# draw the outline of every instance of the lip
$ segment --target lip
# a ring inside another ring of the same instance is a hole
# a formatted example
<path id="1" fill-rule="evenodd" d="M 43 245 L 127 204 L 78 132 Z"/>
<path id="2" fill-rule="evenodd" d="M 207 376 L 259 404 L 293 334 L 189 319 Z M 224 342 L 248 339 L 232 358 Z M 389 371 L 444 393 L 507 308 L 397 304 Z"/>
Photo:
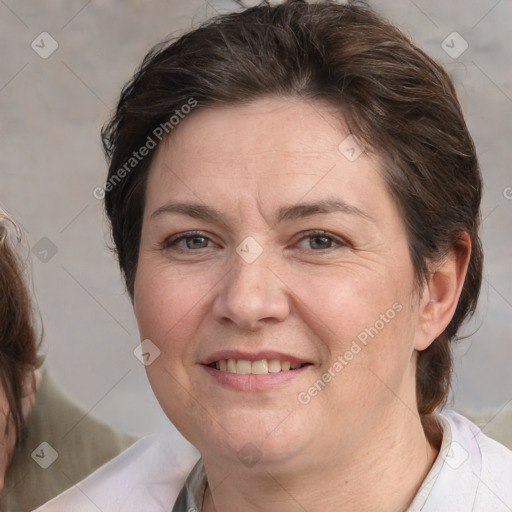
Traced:
<path id="1" fill-rule="evenodd" d="M 199 365 L 214 379 L 221 385 L 240 391 L 265 391 L 269 390 L 278 391 L 278 386 L 286 384 L 295 379 L 299 378 L 313 366 L 307 365 L 294 370 L 284 371 L 275 373 L 259 374 L 238 374 L 225 371 L 221 371 L 204 364 Z M 252 360 L 258 360 L 258 357 Z M 295 359 L 294 362 L 300 362 Z M 247 354 L 243 357 L 247 358 Z M 259 358 L 264 360 L 264 357 Z M 287 361 L 290 359 L 283 359 Z M 216 361 L 216 359 L 210 362 Z"/>
<path id="2" fill-rule="evenodd" d="M 275 359 L 282 361 L 288 361 L 291 363 L 298 363 L 303 364 L 310 363 L 310 361 L 277 351 L 268 350 L 251 353 L 235 350 L 227 350 L 216 352 L 208 357 L 200 363 L 206 366 L 223 359 L 230 359 L 243 360 L 256 361 L 264 359 L 270 360 Z"/>

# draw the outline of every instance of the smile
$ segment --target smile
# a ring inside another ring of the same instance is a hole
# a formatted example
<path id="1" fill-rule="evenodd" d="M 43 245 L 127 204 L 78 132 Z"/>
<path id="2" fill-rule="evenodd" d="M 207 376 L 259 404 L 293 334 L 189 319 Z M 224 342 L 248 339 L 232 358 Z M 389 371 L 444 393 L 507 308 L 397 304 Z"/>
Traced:
<path id="1" fill-rule="evenodd" d="M 210 364 L 210 367 L 223 372 L 239 374 L 253 374 L 260 375 L 264 374 L 284 372 L 298 369 L 309 364 L 310 363 L 300 363 L 287 361 L 283 361 L 276 359 L 263 359 L 252 361 L 244 359 L 231 359 L 221 359 Z"/>

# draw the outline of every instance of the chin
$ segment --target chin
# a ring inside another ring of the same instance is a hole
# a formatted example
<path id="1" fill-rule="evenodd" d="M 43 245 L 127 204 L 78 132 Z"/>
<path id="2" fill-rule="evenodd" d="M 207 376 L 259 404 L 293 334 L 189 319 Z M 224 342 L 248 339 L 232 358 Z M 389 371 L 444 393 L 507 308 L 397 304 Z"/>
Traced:
<path id="1" fill-rule="evenodd" d="M 306 449 L 311 436 L 307 436 L 305 432 L 307 425 L 304 420 L 300 421 L 292 414 L 286 417 L 288 413 L 277 415 L 275 410 L 264 413 L 258 411 L 257 417 L 254 410 L 244 415 L 239 413 L 236 419 L 234 410 L 231 421 L 225 421 L 221 424 L 208 425 L 211 430 L 198 430 L 196 426 L 189 436 L 182 432 L 185 437 L 193 444 L 204 457 L 212 457 L 216 460 L 224 456 L 227 464 L 239 463 L 243 466 L 251 468 L 257 463 L 260 468 L 287 462 L 300 452 L 302 446 Z"/>

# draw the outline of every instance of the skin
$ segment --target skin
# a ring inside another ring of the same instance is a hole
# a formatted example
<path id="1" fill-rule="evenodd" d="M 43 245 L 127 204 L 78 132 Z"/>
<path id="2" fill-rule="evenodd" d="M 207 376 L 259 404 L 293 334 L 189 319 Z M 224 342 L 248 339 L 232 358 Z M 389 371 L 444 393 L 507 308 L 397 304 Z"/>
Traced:
<path id="1" fill-rule="evenodd" d="M 380 174 L 379 159 L 366 152 L 351 163 L 337 148 L 349 133 L 340 116 L 329 104 L 292 98 L 264 98 L 247 105 L 203 108 L 189 115 L 158 150 L 149 173 L 134 296 L 134 309 L 142 339 L 150 339 L 162 353 L 146 370 L 153 390 L 167 416 L 202 455 L 209 484 L 202 509 L 208 512 L 325 510 L 394 511 L 407 509 L 439 451 L 426 438 L 418 416 L 415 395 L 416 352 L 425 348 L 445 329 L 455 310 L 471 251 L 468 237 L 441 262 L 437 264 L 423 290 L 416 290 L 404 225 Z M 289 382 L 265 391 L 239 391 L 219 384 L 200 363 L 217 350 L 278 350 L 312 363 Z M 297 398 L 326 372 L 365 328 L 370 327 L 397 302 L 403 309 L 306 405 Z M 340 200 L 364 214 L 337 211 L 275 222 L 275 213 L 282 207 L 328 199 Z M 176 213 L 152 214 L 170 201 L 197 203 L 218 209 L 223 219 L 214 221 Z M 248 235 L 254 238 L 264 251 L 253 263 L 247 263 L 235 250 Z M 261 459 L 251 468 L 242 463 L 236 454 L 249 442 L 261 453 Z M 171 235 L 200 230 L 205 238 L 191 238 L 163 247 Z M 311 230 L 327 230 L 327 239 L 306 233 Z"/>

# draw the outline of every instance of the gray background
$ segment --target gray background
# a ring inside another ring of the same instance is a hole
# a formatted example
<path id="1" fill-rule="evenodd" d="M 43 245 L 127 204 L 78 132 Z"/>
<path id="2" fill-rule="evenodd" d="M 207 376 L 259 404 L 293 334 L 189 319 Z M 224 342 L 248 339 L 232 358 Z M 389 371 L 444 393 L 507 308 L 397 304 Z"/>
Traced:
<path id="1" fill-rule="evenodd" d="M 151 391 L 143 367 L 132 353 L 139 340 L 135 320 L 114 259 L 106 246 L 109 239 L 101 202 L 93 197 L 93 189 L 104 182 L 106 167 L 99 141 L 99 130 L 113 108 L 121 88 L 151 46 L 170 34 L 178 34 L 216 13 L 237 8 L 233 1 L 156 1 L 56 0 L 28 1 L 0 0 L 0 45 L 2 52 L 0 71 L 0 202 L 24 228 L 30 250 L 37 246 L 32 258 L 34 288 L 45 328 L 44 351 L 47 355 L 47 365 L 64 388 L 92 414 L 136 434 L 170 428 Z M 485 278 L 478 315 L 465 331 L 476 333 L 460 344 L 456 365 L 455 406 L 461 410 L 489 408 L 499 411 L 512 399 L 512 381 L 510 377 L 512 296 L 512 253 L 511 226 L 512 196 L 511 149 L 512 75 L 510 40 L 511 0 L 452 1 L 390 0 L 372 4 L 405 31 L 417 44 L 445 65 L 453 77 L 479 153 L 485 184 L 483 239 L 486 253 Z M 453 60 L 440 45 L 455 30 L 468 42 L 468 50 Z M 58 42 L 58 49 L 46 59 L 41 58 L 30 45 L 45 30 Z M 58 252 L 41 262 L 41 249 L 47 246 L 49 239 Z"/>

